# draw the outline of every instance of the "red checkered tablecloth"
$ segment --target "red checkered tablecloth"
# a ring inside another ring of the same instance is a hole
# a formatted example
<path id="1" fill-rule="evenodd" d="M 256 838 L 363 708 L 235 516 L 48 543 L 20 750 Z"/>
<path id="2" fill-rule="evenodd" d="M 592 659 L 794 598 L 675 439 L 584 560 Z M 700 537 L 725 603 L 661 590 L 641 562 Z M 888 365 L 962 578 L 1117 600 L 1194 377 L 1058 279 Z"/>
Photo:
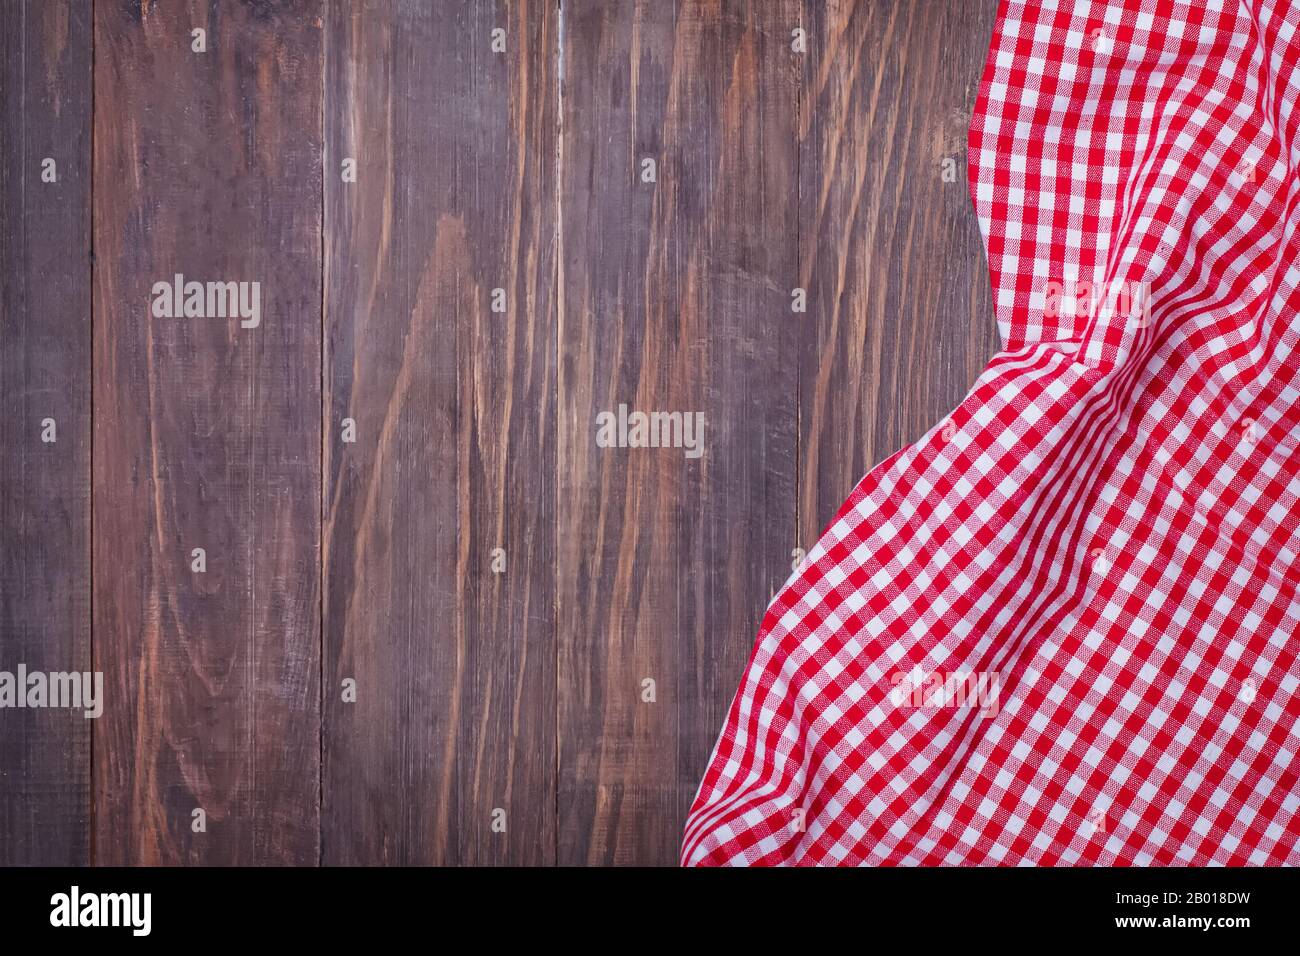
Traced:
<path id="1" fill-rule="evenodd" d="M 969 184 L 986 245 L 1002 348 L 949 419 L 869 472 L 771 605 L 686 824 L 684 864 L 1052 865 L 1300 863 L 1298 514 L 1300 443 L 1300 237 L 1300 6 L 1274 0 L 1002 2 L 970 131 Z"/>

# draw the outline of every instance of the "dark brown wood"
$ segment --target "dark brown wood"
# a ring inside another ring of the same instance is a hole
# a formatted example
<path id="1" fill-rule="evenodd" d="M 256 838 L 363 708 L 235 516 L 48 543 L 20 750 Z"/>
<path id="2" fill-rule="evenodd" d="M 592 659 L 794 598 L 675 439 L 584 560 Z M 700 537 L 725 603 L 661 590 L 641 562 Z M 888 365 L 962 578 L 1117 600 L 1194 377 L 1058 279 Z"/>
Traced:
<path id="1" fill-rule="evenodd" d="M 559 468 L 560 863 L 675 863 L 683 823 L 768 598 L 789 573 L 795 520 L 797 322 L 790 305 L 797 274 L 797 56 L 790 46 L 799 11 L 789 3 L 608 3 L 580 0 L 564 4 L 563 57 L 565 68 L 561 179 L 562 279 Z M 631 409 L 704 414 L 704 454 L 690 459 L 682 448 L 597 447 L 597 415 Z M 643 160 L 656 162 L 656 182 L 643 182 Z M 654 702 L 646 700 L 645 680 L 654 680 Z"/>
<path id="2" fill-rule="evenodd" d="M 810 300 L 800 355 L 800 541 L 809 549 L 863 475 L 874 465 L 921 436 L 955 407 L 998 346 L 983 248 L 967 187 L 967 132 L 996 12 L 995 2 L 841 0 L 836 3 L 804 3 L 810 47 L 805 61 L 801 141 L 800 274 Z M 944 160 L 951 160 L 956 181 L 944 181 Z"/>
<path id="3" fill-rule="evenodd" d="M 88 6 L 75 3 L 8 0 L 0 4 L 0 401 L 0 671 L 90 672 L 90 171 L 91 27 Z M 79 709 L 0 709 L 0 865 L 87 863 L 89 847 L 91 721 Z M 52 434 L 42 423 L 53 419 Z"/>
<path id="4" fill-rule="evenodd" d="M 0 711 L 0 863 L 675 863 L 683 822 L 770 599 L 866 470 L 943 419 L 997 348 L 983 252 L 966 185 L 966 135 L 997 0 L 619 0 L 288 0 L 284 2 L 0 0 L 0 595 L 0 667 L 105 671 L 106 711 L 97 723 L 68 710 Z M 179 273 L 195 281 L 261 281 L 263 322 L 154 316 L 152 286 Z M 704 416 L 702 457 L 681 448 L 600 448 L 599 414 L 634 411 Z M 58 183 L 39 182 L 43 157 L 58 160 Z M 57 420 L 58 442 L 39 441 L 45 417 Z M 190 570 L 196 547 L 206 549 L 206 573 Z M 193 52 L 191 30 L 202 27 L 208 51 Z"/>
<path id="5" fill-rule="evenodd" d="M 326 414 L 324 856 L 325 863 L 548 863 L 554 859 L 555 183 L 555 4 L 541 0 L 432 4 L 413 1 L 333 5 L 328 20 L 326 204 Z M 343 441 L 343 420 L 355 420 L 356 443 Z M 346 159 L 356 159 L 356 183 L 342 180 Z M 342 684 L 356 681 L 356 702 L 343 700 Z M 504 293 L 504 312 L 492 311 L 497 289 Z M 497 29 L 504 31 L 504 51 L 492 49 Z"/>
<path id="6" fill-rule="evenodd" d="M 106 676 L 107 706 L 95 734 L 95 861 L 102 863 L 315 863 L 318 857 L 321 156 L 322 4 L 312 0 L 279 4 L 101 2 L 95 5 L 95 261 L 94 656 Z M 261 282 L 261 325 L 244 329 L 238 319 L 155 317 L 152 286 L 179 273 L 192 280 Z M 206 29 L 207 53 L 192 52 L 191 30 Z M 206 573 L 192 571 L 193 548 L 206 549 Z M 206 813 L 206 832 L 194 832 L 193 810 Z"/>

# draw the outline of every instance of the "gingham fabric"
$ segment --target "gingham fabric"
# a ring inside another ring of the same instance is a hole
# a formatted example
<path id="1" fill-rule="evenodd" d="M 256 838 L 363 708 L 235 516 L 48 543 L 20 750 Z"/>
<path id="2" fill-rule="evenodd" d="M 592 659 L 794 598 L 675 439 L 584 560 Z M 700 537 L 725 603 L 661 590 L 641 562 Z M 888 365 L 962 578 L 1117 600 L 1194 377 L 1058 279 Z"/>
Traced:
<path id="1" fill-rule="evenodd" d="M 1298 156 L 1300 7 L 1279 0 L 1002 2 L 968 140 L 971 192 L 986 246 L 1003 347 L 950 418 L 867 474 L 771 607 L 687 822 L 681 858 L 685 864 L 1052 865 L 1293 864 L 1300 861 L 1298 686 L 1300 455 Z"/>

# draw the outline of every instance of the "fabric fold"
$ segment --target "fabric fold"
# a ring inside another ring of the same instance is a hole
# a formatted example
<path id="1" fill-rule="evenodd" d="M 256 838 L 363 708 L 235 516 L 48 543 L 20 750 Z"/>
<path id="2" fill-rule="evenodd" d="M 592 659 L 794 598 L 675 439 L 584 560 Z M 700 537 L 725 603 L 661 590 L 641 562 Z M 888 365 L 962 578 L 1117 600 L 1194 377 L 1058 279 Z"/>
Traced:
<path id="1" fill-rule="evenodd" d="M 968 178 L 986 249 L 1002 348 L 949 418 L 865 476 L 770 607 L 685 826 L 683 864 L 1038 864 L 1293 864 L 1300 861 L 1298 763 L 1300 705 L 1297 500 L 1300 495 L 1300 359 L 1297 118 L 1300 9 L 1285 2 L 1002 2 L 970 129 Z"/>

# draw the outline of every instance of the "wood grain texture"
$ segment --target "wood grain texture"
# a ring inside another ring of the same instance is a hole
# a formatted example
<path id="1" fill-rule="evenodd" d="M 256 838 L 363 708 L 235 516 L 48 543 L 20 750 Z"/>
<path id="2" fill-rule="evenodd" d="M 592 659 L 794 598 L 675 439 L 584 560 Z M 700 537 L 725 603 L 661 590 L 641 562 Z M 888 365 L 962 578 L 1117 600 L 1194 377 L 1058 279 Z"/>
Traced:
<path id="1" fill-rule="evenodd" d="M 433 4 L 411 1 L 332 5 L 328 24 L 326 288 L 327 302 L 324 862 L 331 863 L 548 863 L 554 859 L 554 725 L 555 199 L 555 7 L 543 0 Z M 343 182 L 342 163 L 357 160 L 357 182 Z M 342 441 L 341 422 L 356 421 L 356 443 Z M 357 681 L 356 703 L 342 700 L 342 682 Z M 493 30 L 503 30 L 504 51 L 493 52 Z M 503 312 L 493 312 L 494 290 L 501 290 Z"/>
<path id="2" fill-rule="evenodd" d="M 321 3 L 146 3 L 106 0 L 96 5 L 94 272 L 94 655 L 104 674 L 108 704 L 95 730 L 95 860 L 101 863 L 305 864 L 318 858 L 321 112 L 322 42 Z M 153 283 L 178 273 L 197 281 L 260 281 L 262 324 L 247 329 L 231 318 L 155 318 L 151 307 Z M 207 53 L 191 51 L 193 28 L 207 29 Z M 206 574 L 192 572 L 191 549 L 206 549 Z M 207 832 L 193 832 L 192 810 L 206 811 Z"/>
<path id="3" fill-rule="evenodd" d="M 14 674 L 21 663 L 33 672 L 90 671 L 89 552 L 90 510 L 90 137 L 91 23 L 86 6 L 7 0 L 0 4 L 0 400 L 0 669 Z M 0 711 L 0 864 L 76 864 L 87 862 L 91 725 L 82 711 L 62 709 L 7 709 Z M 54 182 L 43 181 L 44 159 L 54 159 Z M 53 442 L 44 441 L 46 419 L 53 419 Z"/>
<path id="4" fill-rule="evenodd" d="M 967 187 L 967 132 L 996 12 L 996 2 L 844 0 L 804 4 L 811 49 L 804 62 L 800 147 L 800 275 L 810 299 L 800 356 L 800 541 L 809 548 L 868 469 L 925 433 L 957 405 L 998 346 L 985 258 Z M 953 160 L 954 181 L 944 181 L 945 159 Z"/>
<path id="5" fill-rule="evenodd" d="M 789 575 L 794 528 L 797 341 L 789 305 L 797 267 L 797 63 L 789 41 L 799 11 L 786 3 L 579 3 L 565 4 L 561 196 L 562 280 L 559 470 L 560 863 L 675 863 L 682 825 L 770 593 Z M 598 448 L 597 415 L 628 409 L 704 414 L 704 454 L 690 459 L 682 448 Z M 645 159 L 657 163 L 655 183 L 642 180 Z M 645 680 L 655 681 L 653 703 L 643 694 Z"/>
<path id="6" fill-rule="evenodd" d="M 966 181 L 966 135 L 997 0 L 97 0 L 0 0 L 0 560 L 0 665 L 105 671 L 106 711 L 97 722 L 70 711 L 0 711 L 0 863 L 674 864 L 683 822 L 770 599 L 866 470 L 943 419 L 997 347 L 986 268 Z M 178 273 L 197 281 L 261 281 L 263 322 L 153 316 L 152 286 Z M 600 447 L 597 417 L 619 410 L 703 415 L 703 449 Z M 58 183 L 39 183 L 42 157 L 58 158 Z M 44 417 L 57 419 L 58 443 L 39 442 Z M 192 831 L 193 809 L 207 811 L 207 833 Z M 207 52 L 192 51 L 194 28 L 207 30 Z M 206 549 L 206 573 L 190 570 L 196 547 Z M 792 311 L 794 289 L 807 290 L 807 312 Z"/>

